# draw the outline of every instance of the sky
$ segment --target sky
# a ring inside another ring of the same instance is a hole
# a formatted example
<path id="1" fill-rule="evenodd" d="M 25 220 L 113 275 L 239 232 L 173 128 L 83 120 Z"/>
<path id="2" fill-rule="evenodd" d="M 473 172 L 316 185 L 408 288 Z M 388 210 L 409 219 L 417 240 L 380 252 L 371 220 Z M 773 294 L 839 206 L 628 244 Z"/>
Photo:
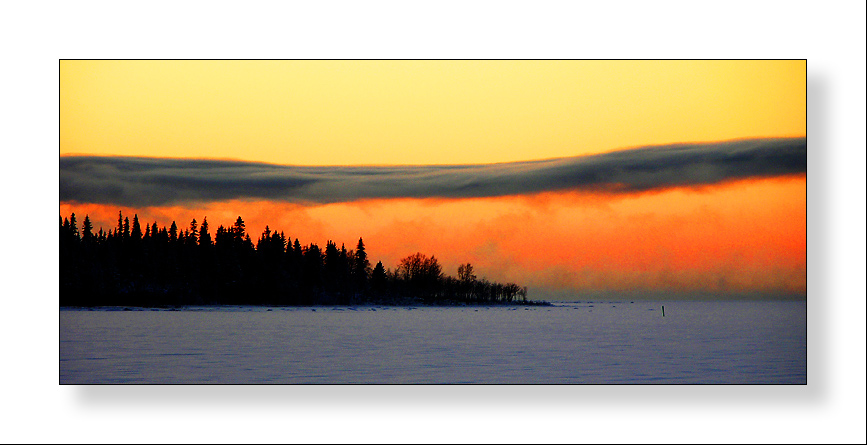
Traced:
<path id="1" fill-rule="evenodd" d="M 241 215 L 254 239 L 268 226 L 306 244 L 333 240 L 350 248 L 363 236 L 370 259 L 393 269 L 401 258 L 416 252 L 435 255 L 452 276 L 460 263 L 472 262 L 479 277 L 528 285 L 531 298 L 578 300 L 592 298 L 806 298 L 806 61 L 742 61 L 82 61 L 60 61 L 60 215 L 90 216 L 96 227 L 113 228 L 119 212 L 164 226 L 176 220 L 181 228 L 206 216 L 211 226 L 228 225 Z"/>

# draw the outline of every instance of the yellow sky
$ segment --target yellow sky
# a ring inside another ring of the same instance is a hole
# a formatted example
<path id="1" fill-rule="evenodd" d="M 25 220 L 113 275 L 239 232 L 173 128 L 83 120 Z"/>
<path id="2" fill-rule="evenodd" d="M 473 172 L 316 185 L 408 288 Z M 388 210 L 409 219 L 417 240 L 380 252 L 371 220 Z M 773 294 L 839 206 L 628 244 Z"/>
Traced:
<path id="1" fill-rule="evenodd" d="M 60 61 L 60 153 L 237 159 L 299 165 L 413 164 L 450 164 L 501 162 L 571 156 L 651 144 L 757 137 L 802 136 L 806 134 L 806 61 Z"/>

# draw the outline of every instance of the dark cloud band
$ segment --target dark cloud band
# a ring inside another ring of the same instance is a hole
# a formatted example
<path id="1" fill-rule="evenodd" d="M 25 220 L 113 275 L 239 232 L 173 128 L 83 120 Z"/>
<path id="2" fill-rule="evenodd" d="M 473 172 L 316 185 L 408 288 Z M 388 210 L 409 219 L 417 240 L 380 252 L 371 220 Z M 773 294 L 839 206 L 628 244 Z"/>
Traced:
<path id="1" fill-rule="evenodd" d="M 98 203 L 125 206 L 156 206 L 241 199 L 257 199 L 307 203 L 332 203 L 374 198 L 455 198 L 500 196 L 572 189 L 581 190 L 604 190 L 626 193 L 681 186 L 697 186 L 713 184 L 733 179 L 775 176 L 807 172 L 806 138 L 743 140 L 715 143 L 666 145 L 625 150 L 595 155 L 538 161 L 477 165 L 351 167 L 318 167 L 286 166 L 239 161 L 193 160 L 161 158 L 72 156 L 60 157 L 60 199 L 64 202 Z"/>

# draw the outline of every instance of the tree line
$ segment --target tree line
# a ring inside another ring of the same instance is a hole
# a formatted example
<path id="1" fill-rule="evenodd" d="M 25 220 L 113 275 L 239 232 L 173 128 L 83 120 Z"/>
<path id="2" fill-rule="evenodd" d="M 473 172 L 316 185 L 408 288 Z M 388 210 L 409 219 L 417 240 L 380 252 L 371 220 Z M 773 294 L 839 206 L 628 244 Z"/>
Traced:
<path id="1" fill-rule="evenodd" d="M 456 278 L 445 274 L 436 257 L 418 253 L 402 258 L 395 269 L 386 269 L 381 261 L 372 267 L 361 237 L 353 250 L 328 240 L 324 249 L 315 243 L 306 244 L 266 227 L 254 243 L 241 216 L 229 227 L 220 226 L 212 233 L 206 217 L 200 222 L 194 219 L 182 229 L 173 221 L 169 227 L 148 221 L 143 229 L 136 213 L 131 220 L 119 211 L 117 226 L 106 231 L 101 228 L 95 233 L 89 216 L 85 216 L 80 230 L 74 213 L 60 219 L 60 306 L 138 306 L 231 305 L 410 304 L 544 304 L 527 300 L 527 289 L 514 283 L 496 283 L 477 277 L 471 264 L 460 264 Z"/>

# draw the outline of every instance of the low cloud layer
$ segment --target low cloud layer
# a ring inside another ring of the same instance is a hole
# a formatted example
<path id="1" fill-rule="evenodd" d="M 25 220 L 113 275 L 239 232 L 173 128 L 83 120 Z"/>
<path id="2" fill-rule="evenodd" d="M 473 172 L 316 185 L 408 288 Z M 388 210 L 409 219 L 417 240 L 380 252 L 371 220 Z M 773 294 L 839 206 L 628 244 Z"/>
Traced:
<path id="1" fill-rule="evenodd" d="M 596 155 L 537 161 L 479 165 L 435 166 L 321 167 L 287 166 L 240 161 L 194 160 L 158 158 L 74 156 L 60 157 L 60 201 L 65 202 L 95 203 L 134 207 L 175 205 L 241 199 L 256 199 L 317 204 L 381 198 L 454 198 L 487 197 L 567 190 L 603 190 L 619 193 L 637 192 L 674 187 L 711 185 L 729 180 L 803 173 L 807 170 L 806 138 L 744 140 L 716 143 L 667 145 L 624 150 Z"/>

